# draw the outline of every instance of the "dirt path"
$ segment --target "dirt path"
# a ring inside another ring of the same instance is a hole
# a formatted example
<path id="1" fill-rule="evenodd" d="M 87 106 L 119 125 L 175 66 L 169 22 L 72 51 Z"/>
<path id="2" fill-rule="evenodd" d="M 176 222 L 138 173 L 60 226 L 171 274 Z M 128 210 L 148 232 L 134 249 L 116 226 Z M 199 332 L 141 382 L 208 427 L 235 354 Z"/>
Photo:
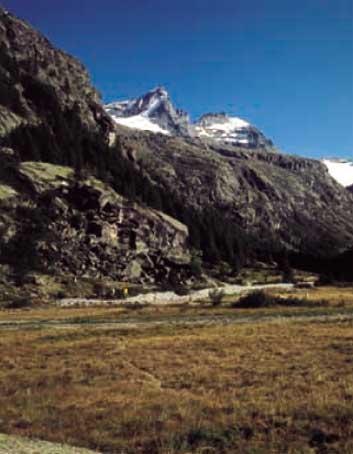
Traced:
<path id="1" fill-rule="evenodd" d="M 212 287 L 192 292 L 188 295 L 184 296 L 180 296 L 173 292 L 155 292 L 127 298 L 123 300 L 110 300 L 98 299 L 76 298 L 67 298 L 56 300 L 56 304 L 61 307 L 77 307 L 102 306 L 106 305 L 135 303 L 157 305 L 180 304 L 190 303 L 205 300 L 209 297 L 209 292 L 216 289 Z M 237 295 L 257 290 L 274 289 L 287 291 L 293 289 L 294 285 L 289 283 L 273 284 L 246 286 L 224 284 L 226 285 L 216 288 L 221 291 L 222 291 L 224 295 Z"/>
<path id="2" fill-rule="evenodd" d="M 108 329 L 143 329 L 164 326 L 194 326 L 229 325 L 246 324 L 266 322 L 279 322 L 283 323 L 296 322 L 337 322 L 353 320 L 353 308 L 340 308 L 333 310 L 324 308 L 320 310 L 304 312 L 290 312 L 278 314 L 259 314 L 239 315 L 235 313 L 230 315 L 180 315 L 163 317 L 143 318 L 131 318 L 119 320 L 103 319 L 81 319 L 51 320 L 47 319 L 30 321 L 26 320 L 0 321 L 0 330 L 14 330 L 37 329 L 51 328 L 52 329 L 77 329 L 81 328 Z"/>
<path id="3" fill-rule="evenodd" d="M 70 454 L 99 454 L 96 452 L 90 451 L 85 449 L 72 447 L 65 445 L 38 440 L 34 440 L 10 435 L 0 434 L 0 454 Z"/>

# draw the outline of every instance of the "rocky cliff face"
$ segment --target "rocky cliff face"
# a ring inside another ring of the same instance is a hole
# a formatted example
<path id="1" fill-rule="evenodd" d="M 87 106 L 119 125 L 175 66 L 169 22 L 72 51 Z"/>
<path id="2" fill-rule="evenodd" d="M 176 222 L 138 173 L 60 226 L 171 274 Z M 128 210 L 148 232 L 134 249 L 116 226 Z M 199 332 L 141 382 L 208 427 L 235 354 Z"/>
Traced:
<path id="1" fill-rule="evenodd" d="M 79 61 L 52 46 L 50 42 L 27 23 L 0 9 L 0 145 L 11 146 L 17 150 L 23 158 L 49 158 L 54 161 L 73 164 L 78 149 L 84 146 L 88 148 L 92 147 L 93 136 L 98 135 L 107 141 L 112 122 L 102 108 L 98 92 L 91 85 L 88 73 Z"/>
<path id="2" fill-rule="evenodd" d="M 78 181 L 74 177 L 73 170 L 67 167 L 37 162 L 16 162 L 13 152 L 8 149 L 2 149 L 0 157 L 7 168 L 6 176 L 11 172 L 11 179 L 0 179 L 0 229 L 1 235 L 0 258 L 3 263 L 9 263 L 16 271 L 21 272 L 37 270 L 54 274 L 66 274 L 100 279 L 107 278 L 119 281 L 123 280 L 131 282 L 153 282 L 168 279 L 171 270 L 181 278 L 185 277 L 190 259 L 186 246 L 188 231 L 184 225 L 164 214 L 131 202 L 119 195 L 108 186 L 92 177 Z"/>
<path id="3" fill-rule="evenodd" d="M 175 195 L 184 205 L 199 213 L 216 210 L 221 219 L 255 236 L 257 240 L 265 243 L 269 240 L 292 251 L 315 254 L 326 253 L 331 249 L 336 251 L 343 250 L 353 243 L 353 228 L 351 220 L 353 215 L 353 198 L 345 189 L 331 178 L 325 165 L 318 161 L 259 150 L 247 151 L 241 148 L 231 147 L 223 147 L 219 145 L 205 146 L 171 137 L 140 134 L 119 130 L 120 138 L 125 134 L 124 147 L 130 149 L 130 155 L 140 169 L 150 175 L 154 182 Z"/>

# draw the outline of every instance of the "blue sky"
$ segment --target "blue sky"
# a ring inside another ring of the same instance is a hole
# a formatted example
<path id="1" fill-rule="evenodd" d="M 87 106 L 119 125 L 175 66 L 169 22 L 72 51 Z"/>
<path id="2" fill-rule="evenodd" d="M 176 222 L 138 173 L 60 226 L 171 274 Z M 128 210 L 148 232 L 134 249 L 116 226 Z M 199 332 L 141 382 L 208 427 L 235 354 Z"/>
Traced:
<path id="1" fill-rule="evenodd" d="M 331 156 L 353 157 L 353 33 L 352 0 L 177 0 L 172 2 L 165 0 L 0 0 L 13 13 L 28 20 L 58 46 L 81 59 L 91 73 L 92 79 L 102 94 L 105 101 L 137 96 L 158 85 L 165 85 L 178 107 L 188 111 L 194 119 L 208 111 L 224 111 L 244 118 L 255 124 L 284 151 L 312 157 Z"/>

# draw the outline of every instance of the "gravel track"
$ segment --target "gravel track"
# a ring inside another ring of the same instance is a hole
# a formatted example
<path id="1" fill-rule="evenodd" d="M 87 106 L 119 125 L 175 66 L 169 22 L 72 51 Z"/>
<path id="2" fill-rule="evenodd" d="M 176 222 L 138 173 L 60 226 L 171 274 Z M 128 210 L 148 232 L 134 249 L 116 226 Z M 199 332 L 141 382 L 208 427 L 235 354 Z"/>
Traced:
<path id="1" fill-rule="evenodd" d="M 238 295 L 258 290 L 273 289 L 288 291 L 293 289 L 295 285 L 288 283 L 283 283 L 279 284 L 270 284 L 246 286 L 234 285 L 226 284 L 217 288 L 208 288 L 191 292 L 191 293 L 185 296 L 181 296 L 171 291 L 165 292 L 153 292 L 145 294 L 142 294 L 122 300 L 86 299 L 88 298 L 66 298 L 55 301 L 56 305 L 60 307 L 75 307 L 110 306 L 116 304 L 121 304 L 119 305 L 138 303 L 160 306 L 172 304 L 180 304 L 191 303 L 206 300 L 209 296 L 209 292 L 216 290 L 222 291 L 224 295 Z"/>
<path id="2" fill-rule="evenodd" d="M 33 440 L 21 437 L 18 437 L 10 435 L 0 434 L 0 454 L 98 454 L 100 453 L 80 448 L 72 447 L 65 445 L 38 440 Z"/>

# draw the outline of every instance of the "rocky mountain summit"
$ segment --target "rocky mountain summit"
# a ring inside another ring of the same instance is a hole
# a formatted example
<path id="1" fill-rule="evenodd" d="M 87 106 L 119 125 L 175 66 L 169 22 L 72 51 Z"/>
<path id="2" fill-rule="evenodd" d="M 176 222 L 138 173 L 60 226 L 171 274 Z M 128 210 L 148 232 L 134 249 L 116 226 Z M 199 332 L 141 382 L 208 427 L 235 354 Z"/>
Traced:
<path id="1" fill-rule="evenodd" d="M 230 117 L 223 113 L 217 114 L 209 113 L 204 115 L 197 121 L 192 123 L 188 114 L 174 106 L 168 93 L 162 86 L 157 88 L 136 99 L 114 102 L 106 105 L 105 110 L 117 124 L 135 129 L 179 137 L 199 139 L 203 142 L 212 142 L 227 145 L 241 146 L 247 148 L 262 148 L 274 151 L 272 142 L 268 139 L 256 128 L 248 122 L 236 117 Z"/>
<path id="2" fill-rule="evenodd" d="M 158 87 L 139 98 L 118 102 L 114 102 L 105 106 L 106 111 L 110 114 L 116 123 L 133 128 L 166 134 L 170 134 L 178 136 L 189 136 L 192 134 L 191 127 L 188 115 L 183 111 L 174 107 L 166 90 L 162 87 Z"/>
<path id="3" fill-rule="evenodd" d="M 273 145 L 272 141 L 268 139 L 255 127 L 243 119 L 236 117 L 230 117 L 224 113 L 216 114 L 209 113 L 202 116 L 194 126 L 195 135 L 201 139 L 227 145 L 241 146 L 246 147 L 251 149 L 256 148 L 262 148 L 274 151 Z"/>

